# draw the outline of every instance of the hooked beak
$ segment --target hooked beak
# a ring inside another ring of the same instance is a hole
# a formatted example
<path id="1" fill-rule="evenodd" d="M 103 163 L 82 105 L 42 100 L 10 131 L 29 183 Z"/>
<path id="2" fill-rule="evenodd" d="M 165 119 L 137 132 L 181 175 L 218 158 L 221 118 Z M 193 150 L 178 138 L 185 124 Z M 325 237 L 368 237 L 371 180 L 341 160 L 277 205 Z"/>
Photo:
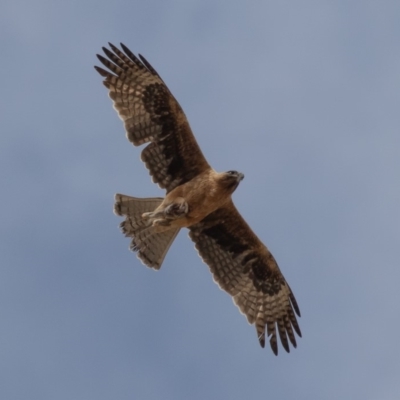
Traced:
<path id="1" fill-rule="evenodd" d="M 238 180 L 239 182 L 243 180 L 244 178 L 244 174 L 243 173 L 239 173 L 238 176 Z"/>

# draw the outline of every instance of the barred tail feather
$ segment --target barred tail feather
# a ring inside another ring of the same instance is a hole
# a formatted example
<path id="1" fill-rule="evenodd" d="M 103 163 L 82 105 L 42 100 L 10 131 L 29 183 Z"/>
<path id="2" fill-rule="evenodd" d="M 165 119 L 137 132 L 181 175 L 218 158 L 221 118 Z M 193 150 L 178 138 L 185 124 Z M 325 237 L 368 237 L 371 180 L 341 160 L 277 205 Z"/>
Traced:
<path id="1" fill-rule="evenodd" d="M 159 227 L 153 227 L 148 220 L 143 220 L 141 214 L 154 211 L 160 205 L 163 200 L 162 198 L 136 198 L 120 194 L 116 194 L 115 198 L 114 213 L 120 216 L 125 216 L 125 220 L 119 225 L 125 236 L 132 238 L 130 249 L 136 252 L 139 259 L 147 266 L 158 270 L 161 266 L 168 250 L 180 229 L 175 228 L 161 231 Z"/>

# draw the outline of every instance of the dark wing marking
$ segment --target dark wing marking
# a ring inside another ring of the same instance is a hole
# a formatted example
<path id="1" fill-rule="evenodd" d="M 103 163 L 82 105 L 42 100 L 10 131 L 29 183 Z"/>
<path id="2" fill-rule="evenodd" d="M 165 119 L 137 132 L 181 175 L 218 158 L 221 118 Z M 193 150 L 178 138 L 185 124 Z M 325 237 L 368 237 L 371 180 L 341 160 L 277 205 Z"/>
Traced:
<path id="1" fill-rule="evenodd" d="M 127 47 L 121 44 L 122 51 L 113 45 L 109 44 L 112 51 L 103 47 L 104 52 L 108 59 L 100 55 L 96 55 L 104 66 L 108 68 L 111 72 L 96 66 L 95 68 L 105 79 L 103 83 L 109 90 L 109 94 L 119 115 L 124 122 L 128 139 L 136 146 L 149 142 L 151 143 L 143 149 L 141 156 L 142 160 L 150 171 L 153 181 L 168 192 L 193 178 L 210 167 L 200 149 L 192 132 L 184 112 L 159 75 L 144 57 L 137 58 Z"/>
<path id="2" fill-rule="evenodd" d="M 290 352 L 288 338 L 295 348 L 296 342 L 294 331 L 301 337 L 301 332 L 294 313 L 300 316 L 300 312 L 294 296 L 289 286 L 281 273 L 273 256 L 252 231 L 235 207 L 231 201 L 227 206 L 219 209 L 212 213 L 196 225 L 191 226 L 189 236 L 195 243 L 196 248 L 204 261 L 209 267 L 216 282 L 224 290 L 232 296 L 235 303 L 251 324 L 255 324 L 261 346 L 265 347 L 265 329 L 270 339 L 270 345 L 274 353 L 278 355 L 277 330 L 282 344 L 286 351 Z"/>

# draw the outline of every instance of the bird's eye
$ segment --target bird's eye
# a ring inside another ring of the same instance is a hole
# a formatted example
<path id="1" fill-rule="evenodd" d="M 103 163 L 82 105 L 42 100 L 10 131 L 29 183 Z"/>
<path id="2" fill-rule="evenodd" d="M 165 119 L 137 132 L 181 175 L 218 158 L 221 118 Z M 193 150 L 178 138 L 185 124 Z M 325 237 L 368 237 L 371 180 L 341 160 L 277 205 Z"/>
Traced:
<path id="1" fill-rule="evenodd" d="M 231 171 L 233 170 L 226 172 L 231 175 L 235 175 L 236 173 L 236 171 Z"/>

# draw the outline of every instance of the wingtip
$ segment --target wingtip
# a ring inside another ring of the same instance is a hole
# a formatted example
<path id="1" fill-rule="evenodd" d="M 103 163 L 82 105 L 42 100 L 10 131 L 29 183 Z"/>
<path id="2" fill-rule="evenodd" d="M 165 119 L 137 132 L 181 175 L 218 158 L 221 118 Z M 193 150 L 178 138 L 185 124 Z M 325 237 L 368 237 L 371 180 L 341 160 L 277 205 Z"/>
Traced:
<path id="1" fill-rule="evenodd" d="M 113 53 L 116 53 L 120 51 L 117 46 L 114 45 L 110 42 L 108 42 L 109 47 L 115 52 Z"/>
<path id="2" fill-rule="evenodd" d="M 290 296 L 290 301 L 293 307 L 296 314 L 300 317 L 301 317 L 301 314 L 300 309 L 293 293 L 289 285 L 287 285 L 289 289 L 290 293 L 289 298 Z"/>
<path id="3" fill-rule="evenodd" d="M 106 77 L 109 75 L 105 70 L 97 66 L 94 66 L 95 69 L 101 76 Z"/>
<path id="4" fill-rule="evenodd" d="M 270 345 L 271 349 L 276 357 L 277 355 L 278 357 L 278 347 L 276 343 L 272 343 L 270 340 Z"/>
<path id="5" fill-rule="evenodd" d="M 298 317 L 301 317 L 301 314 L 300 309 L 296 301 L 295 300 L 294 307 L 295 311 Z"/>
<path id="6" fill-rule="evenodd" d="M 100 62 L 104 65 L 105 65 L 109 62 L 105 57 L 100 54 L 96 54 L 96 56 Z M 104 47 L 103 48 L 104 50 Z"/>
<path id="7" fill-rule="evenodd" d="M 149 63 L 146 59 L 142 54 L 138 53 L 138 56 L 139 58 L 146 67 L 149 68 L 150 64 Z"/>
<path id="8" fill-rule="evenodd" d="M 265 348 L 265 333 L 262 333 L 259 335 L 258 336 L 259 343 L 262 348 Z"/>
<path id="9" fill-rule="evenodd" d="M 124 43 L 120 42 L 120 45 L 124 52 L 127 54 L 127 52 L 131 52 L 130 51 L 126 45 Z"/>
<path id="10" fill-rule="evenodd" d="M 289 353 L 290 353 L 290 348 L 288 343 L 283 343 L 282 341 L 282 345 L 286 352 Z"/>
<path id="11" fill-rule="evenodd" d="M 300 328 L 299 327 L 297 332 L 296 330 L 296 332 L 301 339 L 302 335 Z"/>

